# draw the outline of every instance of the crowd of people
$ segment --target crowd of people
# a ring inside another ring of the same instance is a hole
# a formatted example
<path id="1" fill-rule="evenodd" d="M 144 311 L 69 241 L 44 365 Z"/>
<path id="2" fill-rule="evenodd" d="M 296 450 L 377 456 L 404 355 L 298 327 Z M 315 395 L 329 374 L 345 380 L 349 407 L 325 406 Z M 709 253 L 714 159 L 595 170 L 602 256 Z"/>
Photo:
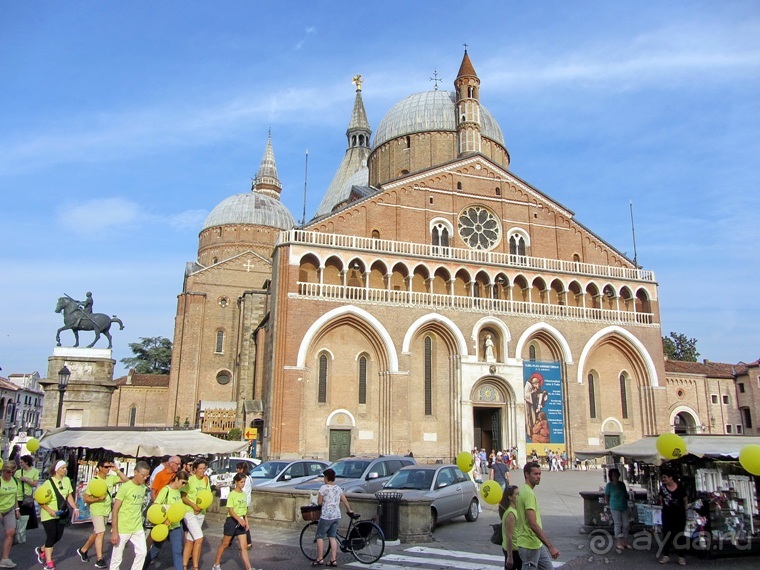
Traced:
<path id="1" fill-rule="evenodd" d="M 121 567 L 125 548 L 131 543 L 134 554 L 131 570 L 145 570 L 158 555 L 164 543 L 170 545 L 174 570 L 198 570 L 204 537 L 202 529 L 206 512 L 198 503 L 199 492 L 211 489 L 205 457 L 185 462 L 178 456 L 166 456 L 152 472 L 148 463 L 138 460 L 130 478 L 111 460 L 102 459 L 97 462 L 95 473 L 85 487 L 81 498 L 89 508 L 93 532 L 76 551 L 82 562 L 89 562 L 94 548 L 94 567 L 117 570 Z M 67 461 L 58 460 L 51 467 L 48 478 L 43 481 L 31 455 L 20 456 L 20 466 L 11 460 L 5 462 L 0 479 L 0 519 L 3 525 L 4 538 L 0 568 L 16 568 L 11 556 L 17 522 L 22 515 L 28 516 L 27 529 L 34 529 L 41 525 L 44 530 L 45 542 L 34 548 L 39 563 L 47 570 L 55 570 L 54 549 L 63 537 L 67 524 L 79 515 Z M 248 518 L 251 495 L 251 481 L 248 475 L 248 462 L 237 463 L 232 489 L 227 499 L 227 517 L 224 523 L 222 540 L 217 549 L 212 570 L 219 570 L 223 554 L 235 538 L 240 544 L 240 556 L 244 570 L 253 570 L 248 553 L 252 546 Z M 181 520 L 173 522 L 167 519 L 168 532 L 165 540 L 158 542 L 152 540 L 146 528 L 145 512 L 148 505 L 160 504 L 166 511 L 175 503 L 182 503 L 185 513 Z M 106 561 L 107 537 L 111 545 L 110 561 Z M 109 518 L 111 522 L 110 536 L 106 537 Z M 34 505 L 36 501 L 39 506 L 39 521 Z"/>

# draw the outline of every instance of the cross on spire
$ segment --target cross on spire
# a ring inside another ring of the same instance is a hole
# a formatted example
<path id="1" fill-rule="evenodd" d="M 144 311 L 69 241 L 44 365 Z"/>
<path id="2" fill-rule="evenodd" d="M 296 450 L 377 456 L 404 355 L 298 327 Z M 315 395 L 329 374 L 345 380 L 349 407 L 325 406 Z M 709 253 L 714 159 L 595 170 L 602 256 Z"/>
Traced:
<path id="1" fill-rule="evenodd" d="M 438 82 L 442 81 L 442 78 L 439 77 L 437 73 L 437 69 L 435 69 L 434 72 L 434 77 L 431 77 L 430 80 L 435 82 L 434 83 L 435 87 L 434 88 L 437 92 L 438 88 Z"/>
<path id="2" fill-rule="evenodd" d="M 463 44 L 463 45 L 465 49 L 465 53 L 467 53 L 468 44 L 466 43 Z"/>
<path id="3" fill-rule="evenodd" d="M 363 82 L 363 78 L 362 78 L 361 74 L 357 74 L 352 78 L 352 82 L 356 87 L 356 91 L 361 91 L 361 86 Z"/>

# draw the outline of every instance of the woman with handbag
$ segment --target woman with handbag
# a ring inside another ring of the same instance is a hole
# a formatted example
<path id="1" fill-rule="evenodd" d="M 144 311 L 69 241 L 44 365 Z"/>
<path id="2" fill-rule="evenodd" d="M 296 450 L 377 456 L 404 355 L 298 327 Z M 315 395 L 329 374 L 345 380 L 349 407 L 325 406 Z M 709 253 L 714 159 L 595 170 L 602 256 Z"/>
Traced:
<path id="1" fill-rule="evenodd" d="M 228 515 L 225 521 L 223 531 L 223 538 L 217 550 L 214 564 L 211 570 L 221 570 L 221 559 L 224 552 L 230 545 L 236 536 L 239 542 L 241 559 L 245 570 L 252 570 L 247 547 L 248 543 L 247 534 L 250 530 L 247 514 L 248 510 L 248 504 L 244 488 L 248 476 L 243 473 L 237 473 L 233 479 L 234 490 L 229 493 L 227 500 Z"/>
<path id="2" fill-rule="evenodd" d="M 45 565 L 47 570 L 55 570 L 55 565 L 53 561 L 53 546 L 61 540 L 65 527 L 69 522 L 72 513 L 79 514 L 74 499 L 71 481 L 66 475 L 67 471 L 67 463 L 59 459 L 51 470 L 51 477 L 42 484 L 40 488 L 52 490 L 52 497 L 50 501 L 40 505 L 40 519 L 46 535 L 45 546 L 35 548 L 39 563 Z"/>
<path id="3" fill-rule="evenodd" d="M 16 472 L 15 477 L 20 484 L 23 497 L 20 507 L 20 512 L 21 516 L 28 516 L 27 530 L 33 530 L 38 528 L 38 522 L 34 504 L 33 493 L 39 482 L 39 472 L 34 466 L 34 461 L 31 455 L 23 455 L 20 459 L 21 468 Z"/>
<path id="4" fill-rule="evenodd" d="M 20 517 L 20 511 L 18 502 L 21 498 L 21 491 L 14 477 L 16 469 L 16 465 L 14 461 L 9 461 L 2 467 L 2 475 L 0 478 L 0 522 L 2 523 L 4 539 L 2 550 L 2 559 L 0 559 L 0 568 L 13 568 L 17 565 L 10 558 L 10 553 L 16 529 L 16 525 L 17 521 Z"/>

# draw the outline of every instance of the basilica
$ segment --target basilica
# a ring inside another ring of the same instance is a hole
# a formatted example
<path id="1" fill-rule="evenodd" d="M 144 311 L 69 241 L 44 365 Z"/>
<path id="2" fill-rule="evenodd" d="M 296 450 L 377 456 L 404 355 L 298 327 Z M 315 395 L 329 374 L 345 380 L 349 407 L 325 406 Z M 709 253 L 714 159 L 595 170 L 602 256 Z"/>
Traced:
<path id="1" fill-rule="evenodd" d="M 656 278 L 576 220 L 572 210 L 510 172 L 510 153 L 497 120 L 480 100 L 488 92 L 466 50 L 450 91 L 436 89 L 407 96 L 389 110 L 373 131 L 364 109 L 360 77 L 355 77 L 356 93 L 348 124 L 345 155 L 312 220 L 300 226 L 280 200 L 281 187 L 271 138 L 250 191 L 227 198 L 213 208 L 200 231 L 197 260 L 187 264 L 177 304 L 172 365 L 158 424 L 197 425 L 206 432 L 224 434 L 234 427 L 246 431 L 267 458 L 317 457 L 331 460 L 351 454 L 413 453 L 417 458 L 451 458 L 464 449 L 517 447 L 522 458 L 533 450 L 595 450 L 671 429 Z"/>

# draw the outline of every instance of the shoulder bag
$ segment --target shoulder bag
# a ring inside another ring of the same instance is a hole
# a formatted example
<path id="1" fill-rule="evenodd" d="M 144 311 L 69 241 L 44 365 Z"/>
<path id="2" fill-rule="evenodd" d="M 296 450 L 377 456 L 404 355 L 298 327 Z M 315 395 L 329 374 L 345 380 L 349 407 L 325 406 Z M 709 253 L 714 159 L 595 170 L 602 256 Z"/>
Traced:
<path id="1" fill-rule="evenodd" d="M 51 478 L 48 480 L 57 498 L 59 509 L 57 513 L 59 524 L 66 526 L 70 524 L 71 511 L 69 506 L 56 485 Z"/>

